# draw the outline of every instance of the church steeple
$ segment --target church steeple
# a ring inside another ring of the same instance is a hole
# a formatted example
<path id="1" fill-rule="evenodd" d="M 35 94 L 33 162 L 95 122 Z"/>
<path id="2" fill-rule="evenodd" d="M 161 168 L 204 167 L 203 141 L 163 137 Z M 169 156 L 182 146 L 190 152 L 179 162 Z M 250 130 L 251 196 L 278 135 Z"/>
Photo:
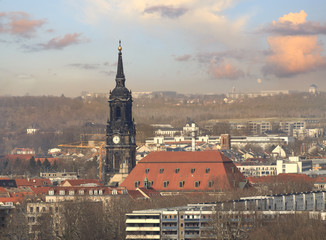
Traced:
<path id="1" fill-rule="evenodd" d="M 118 51 L 119 49 L 118 60 L 117 70 L 116 79 L 116 87 L 125 87 L 125 78 L 123 69 L 122 52 L 121 42 L 119 39 L 119 44 Z"/>
<path id="2" fill-rule="evenodd" d="M 132 117 L 132 97 L 131 92 L 125 86 L 125 77 L 123 69 L 122 52 L 121 41 L 119 41 L 118 54 L 118 61 L 116 77 L 116 85 L 110 94 L 109 100 L 110 116 L 107 123 L 106 140 L 106 161 L 105 170 L 106 182 L 110 181 L 114 182 L 118 179 L 124 179 L 136 164 L 136 146 L 135 139 L 136 133 L 135 124 Z"/>

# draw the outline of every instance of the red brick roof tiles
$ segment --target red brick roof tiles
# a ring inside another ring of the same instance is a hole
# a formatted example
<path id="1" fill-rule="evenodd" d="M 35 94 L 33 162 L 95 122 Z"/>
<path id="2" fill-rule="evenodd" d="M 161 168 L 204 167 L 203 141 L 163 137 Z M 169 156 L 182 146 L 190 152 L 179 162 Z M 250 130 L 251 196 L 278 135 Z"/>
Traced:
<path id="1" fill-rule="evenodd" d="M 135 184 L 139 183 L 139 187 L 145 187 L 145 177 L 150 183 L 152 188 L 158 191 L 201 191 L 224 190 L 239 186 L 239 182 L 243 182 L 246 180 L 231 160 L 218 151 L 201 151 L 199 152 L 153 152 L 151 153 L 141 160 L 131 172 L 121 185 L 129 190 L 133 190 L 137 187 Z M 209 185 L 213 182 L 212 186 Z"/>

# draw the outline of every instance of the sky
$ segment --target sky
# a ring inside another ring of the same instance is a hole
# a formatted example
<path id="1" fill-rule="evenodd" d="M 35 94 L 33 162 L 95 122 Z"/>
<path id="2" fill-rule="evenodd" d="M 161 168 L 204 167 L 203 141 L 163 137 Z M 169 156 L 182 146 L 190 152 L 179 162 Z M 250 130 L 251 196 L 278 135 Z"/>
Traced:
<path id="1" fill-rule="evenodd" d="M 250 92 L 268 90 L 290 90 L 307 91 L 311 84 L 316 84 L 319 91 L 326 91 L 326 4 L 325 0 L 164 0 L 47 0 L 0 0 L 0 95 L 48 95 L 76 97 L 83 91 L 105 93 L 114 88 L 118 54 L 118 42 L 121 40 L 126 86 L 134 92 L 163 91 L 175 91 L 181 93 L 219 94 L 230 92 L 233 88 L 237 92 Z"/>

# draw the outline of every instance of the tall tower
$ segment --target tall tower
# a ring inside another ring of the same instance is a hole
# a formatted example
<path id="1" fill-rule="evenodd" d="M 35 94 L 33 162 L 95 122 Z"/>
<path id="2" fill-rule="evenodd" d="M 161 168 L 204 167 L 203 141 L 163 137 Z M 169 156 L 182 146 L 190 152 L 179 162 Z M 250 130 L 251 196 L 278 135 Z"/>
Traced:
<path id="1" fill-rule="evenodd" d="M 136 164 L 135 156 L 136 150 L 135 137 L 136 133 L 135 126 L 132 116 L 132 97 L 131 92 L 125 86 L 125 78 L 123 68 L 121 43 L 119 40 L 118 66 L 117 64 L 116 85 L 110 94 L 109 100 L 110 116 L 107 123 L 106 140 L 106 153 L 105 176 L 105 182 L 116 183 L 121 183 L 134 167 Z"/>

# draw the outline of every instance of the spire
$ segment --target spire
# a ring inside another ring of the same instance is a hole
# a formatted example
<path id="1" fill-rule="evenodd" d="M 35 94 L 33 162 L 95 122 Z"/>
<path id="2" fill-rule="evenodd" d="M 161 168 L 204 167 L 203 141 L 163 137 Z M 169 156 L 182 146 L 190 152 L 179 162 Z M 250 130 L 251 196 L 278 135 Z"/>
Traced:
<path id="1" fill-rule="evenodd" d="M 119 39 L 119 44 L 118 51 L 119 49 L 118 60 L 117 70 L 116 81 L 116 86 L 119 87 L 124 87 L 125 85 L 125 78 L 123 68 L 122 55 L 122 51 L 121 42 Z"/>

